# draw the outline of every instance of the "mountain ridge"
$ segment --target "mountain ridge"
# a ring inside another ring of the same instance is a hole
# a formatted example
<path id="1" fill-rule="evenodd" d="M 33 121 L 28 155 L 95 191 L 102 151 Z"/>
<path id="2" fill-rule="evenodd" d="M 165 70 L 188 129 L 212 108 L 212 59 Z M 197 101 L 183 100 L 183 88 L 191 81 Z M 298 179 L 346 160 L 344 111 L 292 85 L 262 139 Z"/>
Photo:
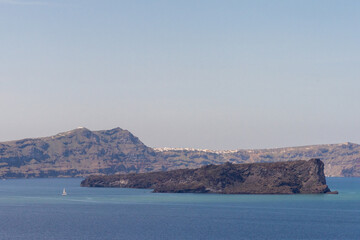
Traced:
<path id="1" fill-rule="evenodd" d="M 355 143 L 351 142 L 346 142 L 342 143 L 324 144 L 303 145 L 286 147 L 263 148 L 251 148 L 241 149 L 241 148 L 233 150 L 230 149 L 226 150 L 217 150 L 201 148 L 191 148 L 183 147 L 185 148 L 177 147 L 155 147 L 153 148 L 154 150 L 159 152 L 170 151 L 180 151 L 184 150 L 189 151 L 200 151 L 204 152 L 223 153 L 231 153 L 241 151 L 246 151 L 250 152 L 255 151 L 269 151 L 274 150 L 272 151 L 287 149 L 285 150 L 292 149 L 306 148 L 315 147 L 320 147 L 322 146 L 327 147 L 337 145 L 353 145 L 360 146 L 360 144 Z"/>
<path id="2" fill-rule="evenodd" d="M 172 148 L 152 148 L 147 146 L 137 137 L 127 130 L 119 128 L 93 131 L 83 127 L 45 137 L 33 138 L 0 142 L 0 178 L 56 177 L 82 177 L 94 174 L 108 174 L 170 170 L 185 168 L 195 168 L 211 164 L 220 164 L 225 162 L 238 163 L 273 162 L 317 158 L 322 159 L 325 164 L 325 175 L 331 176 L 360 177 L 360 145 L 355 143 L 329 144 L 266 149 L 226 150 L 222 151 L 187 148 L 180 149 Z"/>

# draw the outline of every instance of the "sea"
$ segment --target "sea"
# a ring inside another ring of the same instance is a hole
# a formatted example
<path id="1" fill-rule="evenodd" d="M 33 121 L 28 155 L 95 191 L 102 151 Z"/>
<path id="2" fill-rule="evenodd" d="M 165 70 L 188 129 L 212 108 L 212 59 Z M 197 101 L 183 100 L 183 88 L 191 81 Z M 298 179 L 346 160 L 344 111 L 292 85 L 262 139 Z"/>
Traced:
<path id="1" fill-rule="evenodd" d="M 331 190 L 339 190 L 339 195 L 323 194 L 295 195 L 228 195 L 218 194 L 154 193 L 150 190 L 144 189 L 98 188 L 89 188 L 79 187 L 82 179 L 76 178 L 69 179 L 61 178 L 53 179 L 22 179 L 0 180 L 0 240 L 12 239 L 21 239 L 36 240 L 42 239 L 51 240 L 82 239 L 86 240 L 115 239 L 133 240 L 140 239 L 148 240 L 155 239 L 205 239 L 316 239 L 360 239 L 360 178 L 327 178 L 327 183 Z M 68 196 L 61 196 L 64 187 L 67 192 Z"/>

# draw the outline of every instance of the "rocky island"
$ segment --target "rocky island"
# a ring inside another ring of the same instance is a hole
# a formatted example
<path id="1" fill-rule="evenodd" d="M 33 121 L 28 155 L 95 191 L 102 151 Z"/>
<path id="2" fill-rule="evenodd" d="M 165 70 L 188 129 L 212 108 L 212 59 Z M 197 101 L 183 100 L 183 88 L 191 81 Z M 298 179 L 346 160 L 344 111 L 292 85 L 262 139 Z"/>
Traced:
<path id="1" fill-rule="evenodd" d="M 324 172 L 324 165 L 322 161 L 318 159 L 312 159 L 308 161 L 303 160 L 284 162 L 241 164 L 237 164 L 227 163 L 219 165 L 209 165 L 194 169 L 181 169 L 169 171 L 145 173 L 136 173 L 112 175 L 105 176 L 95 175 L 87 177 L 80 185 L 84 187 L 106 187 L 135 188 L 152 189 L 156 192 L 179 193 L 211 193 L 234 194 L 297 194 L 332 193 L 326 184 Z"/>

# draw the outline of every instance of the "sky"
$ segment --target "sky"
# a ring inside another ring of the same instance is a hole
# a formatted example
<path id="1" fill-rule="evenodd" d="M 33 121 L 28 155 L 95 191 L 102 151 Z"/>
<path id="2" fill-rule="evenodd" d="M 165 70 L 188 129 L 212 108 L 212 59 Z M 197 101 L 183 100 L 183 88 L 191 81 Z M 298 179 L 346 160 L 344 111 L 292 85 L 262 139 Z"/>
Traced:
<path id="1" fill-rule="evenodd" d="M 93 130 L 100 130 L 118 127 L 129 130 L 149 147 L 185 147 L 211 149 L 235 149 L 266 148 L 349 142 L 360 143 L 360 1 L 354 0 L 340 1 L 327 0 L 269 1 L 196 0 L 190 1 L 150 0 L 70 0 L 0 0 L 0 141 L 47 136 L 70 130 L 80 126 Z"/>

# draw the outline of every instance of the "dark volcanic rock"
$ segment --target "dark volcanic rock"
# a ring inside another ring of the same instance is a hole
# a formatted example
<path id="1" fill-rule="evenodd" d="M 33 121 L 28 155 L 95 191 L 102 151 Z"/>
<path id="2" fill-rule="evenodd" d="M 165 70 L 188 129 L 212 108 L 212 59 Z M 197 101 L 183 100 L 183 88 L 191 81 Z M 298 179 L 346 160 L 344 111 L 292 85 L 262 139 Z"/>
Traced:
<path id="1" fill-rule="evenodd" d="M 154 192 L 193 193 L 214 193 L 237 194 L 269 194 L 326 193 L 330 192 L 325 179 L 323 162 L 318 159 L 312 159 L 308 161 L 299 160 L 301 161 L 266 163 L 240 164 L 227 163 L 220 165 L 210 165 L 195 169 L 182 169 L 163 172 L 158 172 L 120 175 L 102 176 L 91 176 L 82 181 L 81 186 L 88 187 L 111 187 L 134 188 L 143 188 L 154 189 Z"/>

